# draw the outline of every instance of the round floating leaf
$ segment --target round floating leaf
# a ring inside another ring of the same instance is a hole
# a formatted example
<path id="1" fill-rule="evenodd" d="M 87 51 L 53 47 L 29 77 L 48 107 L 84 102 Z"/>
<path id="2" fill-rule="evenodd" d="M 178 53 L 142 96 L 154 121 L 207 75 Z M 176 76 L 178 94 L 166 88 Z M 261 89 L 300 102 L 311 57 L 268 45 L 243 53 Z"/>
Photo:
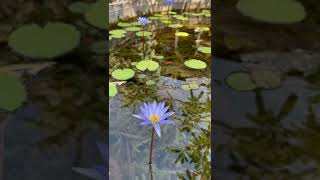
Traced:
<path id="1" fill-rule="evenodd" d="M 174 15 L 173 17 L 179 20 L 188 20 L 188 18 L 181 15 Z"/>
<path id="2" fill-rule="evenodd" d="M 152 16 L 147 19 L 152 20 L 157 20 L 161 18 L 156 16 Z"/>
<path id="3" fill-rule="evenodd" d="M 125 34 L 114 34 L 109 37 L 113 38 L 117 38 L 116 39 L 125 37 Z"/>
<path id="4" fill-rule="evenodd" d="M 207 54 L 211 54 L 211 47 L 198 47 L 198 49 L 197 50 L 203 53 Z"/>
<path id="5" fill-rule="evenodd" d="M 208 27 L 196 27 L 195 29 L 199 31 L 206 32 L 206 31 L 210 31 L 210 28 Z"/>
<path id="6" fill-rule="evenodd" d="M 115 29 L 117 30 L 113 30 L 109 31 L 109 34 L 116 35 L 122 35 L 126 34 L 126 31 L 121 29 Z"/>
<path id="7" fill-rule="evenodd" d="M 135 34 L 140 37 L 145 36 L 143 37 L 150 36 L 152 35 L 152 32 L 144 31 L 140 31 Z"/>
<path id="8" fill-rule="evenodd" d="M 112 36 L 109 36 L 109 40 L 113 39 L 112 38 Z"/>
<path id="9" fill-rule="evenodd" d="M 295 0 L 254 0 L 256 1 L 248 0 L 239 0 L 236 6 L 237 8 L 243 15 L 251 17 L 258 20 L 270 23 L 282 23 L 286 24 L 289 23 L 293 23 L 301 21 L 305 18 L 306 14 L 305 9 L 301 3 Z"/>
<path id="10" fill-rule="evenodd" d="M 240 91 L 247 91 L 254 90 L 256 87 L 255 83 L 253 82 L 249 73 L 245 72 L 233 72 L 227 77 L 226 82 L 228 85 L 230 87 L 235 90 Z"/>
<path id="11" fill-rule="evenodd" d="M 109 97 L 113 97 L 117 95 L 118 91 L 116 85 L 114 83 L 110 83 L 109 81 Z"/>
<path id="12" fill-rule="evenodd" d="M 189 83 L 190 89 L 194 89 L 194 90 L 199 88 L 199 85 L 194 83 L 190 84 Z"/>
<path id="13" fill-rule="evenodd" d="M 169 14 L 174 15 L 178 13 L 171 11 L 170 12 L 169 10 Z"/>
<path id="14" fill-rule="evenodd" d="M 200 13 L 193 13 L 190 15 L 195 16 L 202 16 L 204 14 Z"/>
<path id="15" fill-rule="evenodd" d="M 136 68 L 142 71 L 148 70 L 150 71 L 154 71 L 158 69 L 160 65 L 159 64 L 158 62 L 150 60 L 144 60 L 139 62 L 138 62 L 136 66 Z"/>
<path id="16" fill-rule="evenodd" d="M 148 86 L 156 84 L 156 82 L 152 80 L 148 80 L 147 82 L 146 80 L 146 85 L 150 85 Z"/>
<path id="17" fill-rule="evenodd" d="M 119 22 L 117 25 L 120 27 L 127 27 L 131 26 L 131 23 Z"/>
<path id="18" fill-rule="evenodd" d="M 180 28 L 184 26 L 181 24 L 171 24 L 167 26 L 170 26 L 168 27 L 175 28 Z"/>
<path id="19" fill-rule="evenodd" d="M 186 66 L 193 69 L 205 69 L 207 67 L 206 63 L 200 60 L 194 59 L 190 59 L 192 60 L 185 61 L 184 64 Z"/>
<path id="20" fill-rule="evenodd" d="M 164 15 L 160 14 L 156 13 L 158 14 L 154 14 L 154 16 L 158 17 L 162 17 Z"/>
<path id="21" fill-rule="evenodd" d="M 267 89 L 271 88 L 275 88 L 280 86 L 281 84 L 281 78 L 280 74 L 272 71 L 262 70 L 258 70 L 260 71 L 253 71 L 251 74 L 251 76 L 256 85 L 259 87 L 267 88 Z"/>
<path id="22" fill-rule="evenodd" d="M 181 86 L 181 89 L 188 91 L 191 90 L 195 90 L 199 88 L 199 85 L 194 83 L 192 84 L 185 84 Z"/>
<path id="23" fill-rule="evenodd" d="M 143 29 L 139 27 L 129 27 L 125 29 L 128 31 L 141 31 Z"/>
<path id="24" fill-rule="evenodd" d="M 205 17 L 211 17 L 211 14 L 205 14 Z"/>
<path id="25" fill-rule="evenodd" d="M 16 30 L 10 35 L 8 45 L 18 53 L 29 57 L 36 58 L 51 58 L 59 56 L 64 54 L 72 50 L 79 44 L 80 38 L 80 32 L 73 26 L 68 24 L 56 22 L 57 23 L 50 22 L 43 28 L 35 24 L 27 25 L 23 26 Z"/>
<path id="26" fill-rule="evenodd" d="M 177 32 L 176 31 L 175 36 L 184 37 L 190 36 L 189 35 L 189 33 L 185 32 Z"/>
<path id="27" fill-rule="evenodd" d="M 165 24 L 170 24 L 173 23 L 169 20 L 162 20 L 161 22 Z"/>
<path id="28" fill-rule="evenodd" d="M 108 50 L 107 46 L 107 42 L 105 41 L 98 41 L 94 43 L 93 43 L 90 48 L 90 50 L 98 54 L 106 54 Z"/>
<path id="29" fill-rule="evenodd" d="M 90 24 L 98 28 L 105 29 L 107 28 L 107 22 L 109 22 L 108 17 L 109 16 L 105 14 L 108 12 L 108 8 L 106 0 L 98 0 L 95 4 L 91 5 L 89 9 L 86 11 L 85 16 L 85 20 Z"/>
<path id="30" fill-rule="evenodd" d="M 89 8 L 91 4 L 83 2 L 75 2 L 71 4 L 70 4 L 68 8 L 71 12 L 76 13 L 82 14 L 86 12 Z"/>
<path id="31" fill-rule="evenodd" d="M 123 69 L 116 69 L 116 70 L 112 72 L 112 77 L 118 80 L 127 80 L 133 77 L 134 77 L 135 73 L 134 70 L 127 68 Z"/>
<path id="32" fill-rule="evenodd" d="M 158 56 L 155 55 L 151 57 L 159 60 L 165 59 L 164 58 L 164 57 L 160 55 Z"/>
<path id="33" fill-rule="evenodd" d="M 15 76 L 11 74 L 4 73 L 0 73 L 0 82 L 1 86 L 0 91 L 0 109 L 2 110 L 9 111 L 13 111 L 20 107 L 26 99 L 26 91 L 24 86 L 20 80 Z"/>

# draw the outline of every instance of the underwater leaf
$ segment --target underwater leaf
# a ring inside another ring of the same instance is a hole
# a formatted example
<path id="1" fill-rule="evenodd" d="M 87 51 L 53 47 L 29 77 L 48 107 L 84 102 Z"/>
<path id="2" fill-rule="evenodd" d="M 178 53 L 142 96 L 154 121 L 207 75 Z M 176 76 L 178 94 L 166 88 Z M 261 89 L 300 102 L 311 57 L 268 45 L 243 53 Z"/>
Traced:
<path id="1" fill-rule="evenodd" d="M 85 16 L 85 20 L 90 24 L 98 28 L 102 29 L 106 29 L 107 27 L 107 22 L 109 22 L 108 17 L 109 16 L 105 14 L 108 13 L 108 9 L 107 2 L 106 0 L 98 0 L 95 4 L 91 5 L 91 7 L 86 11 Z"/>
<path id="2" fill-rule="evenodd" d="M 139 27 L 129 27 L 125 29 L 128 31 L 141 31 L 143 29 Z"/>
<path id="3" fill-rule="evenodd" d="M 118 91 L 116 85 L 114 83 L 110 83 L 109 81 L 109 97 L 115 97 L 113 96 L 117 95 Z"/>
<path id="4" fill-rule="evenodd" d="M 136 66 L 136 68 L 142 71 L 148 70 L 150 71 L 154 71 L 158 69 L 160 65 L 159 64 L 158 62 L 150 60 L 144 60 L 139 62 L 138 62 Z"/>
<path id="5" fill-rule="evenodd" d="M 184 37 L 190 36 L 189 35 L 189 33 L 185 32 L 177 32 L 176 31 L 175 36 Z"/>
<path id="6" fill-rule="evenodd" d="M 112 72 L 112 77 L 118 80 L 127 80 L 133 77 L 134 77 L 135 73 L 134 70 L 127 68 L 123 69 L 116 69 L 116 70 Z"/>
<path id="7" fill-rule="evenodd" d="M 232 72 L 231 75 L 230 73 L 226 79 L 226 84 L 227 82 L 228 86 L 235 90 L 240 91 L 247 91 L 254 90 L 256 87 L 255 83 L 251 80 L 251 77 L 249 73 L 240 71 L 238 72 Z"/>
<path id="8" fill-rule="evenodd" d="M 20 107 L 26 99 L 26 90 L 24 86 L 20 80 L 15 76 L 11 74 L 2 72 L 0 74 L 0 82 L 1 86 L 0 91 L 0 109 L 8 111 L 13 111 Z"/>
<path id="9" fill-rule="evenodd" d="M 85 168 L 73 167 L 72 170 L 79 173 L 91 178 L 98 180 L 102 180 L 106 177 L 104 177 L 95 169 L 91 168 Z"/>
<path id="10" fill-rule="evenodd" d="M 81 14 L 85 13 L 89 8 L 91 4 L 89 3 L 82 2 L 78 1 L 79 2 L 75 2 L 69 5 L 68 8 L 71 12 Z"/>
<path id="11" fill-rule="evenodd" d="M 168 27 L 175 28 L 180 28 L 184 26 L 181 24 L 171 24 L 169 25 L 168 26 Z"/>
<path id="12" fill-rule="evenodd" d="M 147 82 L 146 80 L 146 85 L 152 85 L 156 84 L 156 82 L 152 80 L 148 80 Z"/>
<path id="13" fill-rule="evenodd" d="M 10 34 L 8 45 L 14 50 L 18 53 L 32 58 L 51 58 L 55 57 L 60 56 L 72 50 L 79 44 L 80 40 L 80 32 L 73 26 L 68 24 L 57 22 L 49 22 L 43 28 L 35 24 L 25 25 L 19 28 Z"/>
<path id="14" fill-rule="evenodd" d="M 152 35 L 152 32 L 144 31 L 140 31 L 135 34 L 140 37 L 145 36 L 143 37 L 150 36 Z"/>
<path id="15" fill-rule="evenodd" d="M 272 71 L 262 70 L 258 70 L 260 71 L 253 71 L 251 74 L 252 79 L 258 87 L 262 87 L 267 89 L 279 87 L 281 84 L 281 78 L 280 74 Z"/>
<path id="16" fill-rule="evenodd" d="M 200 60 L 194 59 L 190 59 L 192 60 L 185 61 L 184 64 L 186 66 L 193 69 L 205 69 L 207 67 L 206 63 Z"/>
<path id="17" fill-rule="evenodd" d="M 294 0 L 254 0 L 256 1 L 248 0 L 239 0 L 236 6 L 237 8 L 243 15 L 248 16 L 261 21 L 271 23 L 278 23 L 282 24 L 293 23 L 301 21 L 305 18 L 306 14 L 305 9 L 302 4 L 298 1 Z M 271 12 L 272 9 L 272 14 Z"/>
<path id="18" fill-rule="evenodd" d="M 198 47 L 198 49 L 197 50 L 203 53 L 207 54 L 211 54 L 211 47 Z"/>

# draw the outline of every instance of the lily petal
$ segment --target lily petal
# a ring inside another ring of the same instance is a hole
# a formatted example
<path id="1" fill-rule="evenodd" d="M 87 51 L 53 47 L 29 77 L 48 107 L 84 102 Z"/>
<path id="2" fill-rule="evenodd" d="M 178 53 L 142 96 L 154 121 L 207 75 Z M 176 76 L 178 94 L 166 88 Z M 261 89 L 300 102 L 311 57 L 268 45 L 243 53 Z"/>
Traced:
<path id="1" fill-rule="evenodd" d="M 142 121 L 144 122 L 140 122 L 139 125 L 142 126 L 152 124 L 150 121 Z"/>
<path id="2" fill-rule="evenodd" d="M 131 115 L 133 116 L 140 119 L 145 120 L 145 118 L 140 115 Z"/>
<path id="3" fill-rule="evenodd" d="M 161 132 L 160 125 L 158 123 L 154 123 L 153 126 L 155 130 L 159 137 L 161 137 Z"/>
<path id="4" fill-rule="evenodd" d="M 158 122 L 160 123 L 158 124 L 175 124 L 175 122 L 171 120 L 163 120 Z"/>

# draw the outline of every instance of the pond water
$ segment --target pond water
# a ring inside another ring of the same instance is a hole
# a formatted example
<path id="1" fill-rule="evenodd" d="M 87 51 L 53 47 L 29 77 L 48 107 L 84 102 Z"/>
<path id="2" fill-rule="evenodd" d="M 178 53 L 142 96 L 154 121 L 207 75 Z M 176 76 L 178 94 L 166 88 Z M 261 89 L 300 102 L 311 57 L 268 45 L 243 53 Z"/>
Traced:
<path id="1" fill-rule="evenodd" d="M 120 39 L 112 38 L 109 45 L 109 81 L 117 85 L 118 94 L 109 99 L 109 158 L 110 178 L 127 180 L 142 179 L 173 180 L 183 176 L 188 179 L 188 175 L 205 179 L 211 178 L 211 104 L 211 54 L 199 52 L 198 47 L 211 47 L 210 31 L 196 32 L 196 27 L 203 27 L 210 28 L 210 18 L 203 16 L 193 16 L 192 13 L 182 15 L 178 12 L 174 12 L 189 19 L 179 20 L 172 15 L 162 14 L 150 15 L 151 22 L 143 30 L 153 33 L 147 37 L 138 37 L 135 32 L 129 32 Z M 151 126 L 138 126 L 140 120 L 132 116 L 132 114 L 139 114 L 139 107 L 144 102 L 154 101 L 166 103 L 175 114 L 170 118 L 176 124 L 161 125 L 161 138 L 155 135 L 152 166 L 148 165 L 151 137 Z M 135 71 L 135 76 L 125 81 L 119 80 L 114 76 L 113 72 L 124 68 L 129 68 Z M 138 63 L 145 59 L 151 59 L 159 64 L 159 68 L 153 71 L 139 69 Z M 191 59 L 200 60 L 206 64 L 206 68 L 196 70 L 185 66 L 184 62 Z M 189 35 L 185 37 L 175 36 L 175 32 L 185 32 Z M 132 23 L 137 20 L 134 18 L 116 23 Z M 168 27 L 173 24 L 179 24 L 184 26 L 177 28 Z M 188 84 L 194 89 L 181 89 Z M 113 25 L 109 32 L 120 28 Z"/>
<path id="2" fill-rule="evenodd" d="M 275 89 L 241 92 L 234 90 L 227 85 L 226 79 L 232 72 L 247 69 L 244 64 L 216 58 L 214 62 L 215 76 L 216 83 L 213 98 L 215 102 L 220 105 L 214 108 L 214 132 L 215 151 L 214 156 L 216 160 L 214 174 L 216 179 L 319 179 L 319 155 L 318 151 L 319 125 L 318 117 L 319 111 L 318 102 L 318 85 L 317 72 L 307 77 L 287 75 L 281 86 Z"/>

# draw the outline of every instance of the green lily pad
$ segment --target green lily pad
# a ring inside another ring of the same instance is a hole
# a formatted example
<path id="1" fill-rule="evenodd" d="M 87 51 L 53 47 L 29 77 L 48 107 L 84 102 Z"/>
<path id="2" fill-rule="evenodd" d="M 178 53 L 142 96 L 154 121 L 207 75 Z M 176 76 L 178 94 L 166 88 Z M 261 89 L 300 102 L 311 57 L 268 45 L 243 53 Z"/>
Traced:
<path id="1" fill-rule="evenodd" d="M 117 95 L 118 93 L 118 91 L 116 85 L 114 83 L 110 83 L 109 81 L 109 97 L 113 97 Z"/>
<path id="2" fill-rule="evenodd" d="M 199 85 L 194 83 L 192 84 L 185 84 L 181 86 L 181 89 L 188 91 L 191 90 L 195 90 L 199 88 Z"/>
<path id="3" fill-rule="evenodd" d="M 142 71 L 149 70 L 149 71 L 153 71 L 157 70 L 160 66 L 158 62 L 151 60 L 145 60 L 138 62 L 136 66 L 136 68 Z"/>
<path id="4" fill-rule="evenodd" d="M 178 20 L 188 20 L 188 18 L 181 15 L 174 15 L 172 16 Z"/>
<path id="5" fill-rule="evenodd" d="M 252 79 L 258 87 L 260 87 L 268 89 L 279 87 L 281 84 L 281 78 L 280 74 L 272 71 L 264 70 L 260 70 L 258 71 L 253 71 L 251 74 Z"/>
<path id="6" fill-rule="evenodd" d="M 154 16 L 158 17 L 162 17 L 164 15 L 160 14 L 156 13 L 158 14 L 154 14 Z"/>
<path id="7" fill-rule="evenodd" d="M 20 80 L 15 76 L 11 74 L 4 73 L 0 73 L 0 82 L 1 86 L 0 91 L 0 109 L 7 111 L 13 111 L 20 107 L 25 101 L 26 99 L 26 91 L 24 86 Z"/>
<path id="8" fill-rule="evenodd" d="M 211 47 L 198 47 L 198 49 L 197 50 L 203 53 L 207 54 L 211 54 Z"/>
<path id="9" fill-rule="evenodd" d="M 193 69 L 205 69 L 207 67 L 206 63 L 200 60 L 194 59 L 190 59 L 192 60 L 185 61 L 184 64 L 186 66 Z"/>
<path id="10" fill-rule="evenodd" d="M 208 27 L 197 27 L 194 29 L 204 32 L 210 31 L 210 28 Z"/>
<path id="11" fill-rule="evenodd" d="M 236 6 L 237 8 L 243 15 L 248 16 L 261 21 L 270 23 L 283 24 L 299 22 L 303 20 L 305 18 L 306 14 L 304 6 L 298 1 L 294 0 L 254 0 L 256 1 L 248 0 L 239 0 Z"/>
<path id="12" fill-rule="evenodd" d="M 161 18 L 156 16 L 152 16 L 147 19 L 152 20 L 157 20 Z"/>
<path id="13" fill-rule="evenodd" d="M 117 38 L 115 39 L 126 37 L 126 35 L 124 34 L 114 34 L 109 37 L 113 38 Z"/>
<path id="14" fill-rule="evenodd" d="M 202 16 L 204 14 L 200 13 L 193 13 L 190 15 L 195 16 Z"/>
<path id="15" fill-rule="evenodd" d="M 128 27 L 132 25 L 131 23 L 121 22 L 120 21 L 117 25 L 117 26 L 122 27 Z"/>
<path id="16" fill-rule="evenodd" d="M 29 57 L 36 58 L 51 58 L 55 57 L 60 56 L 72 50 L 79 44 L 80 40 L 80 32 L 73 26 L 68 24 L 56 22 L 56 23 L 50 22 L 43 28 L 35 24 L 28 25 L 24 25 L 10 34 L 8 43 L 9 47 L 13 49 L 18 53 Z"/>
<path id="17" fill-rule="evenodd" d="M 159 60 L 165 59 L 164 58 L 164 56 L 158 55 L 160 56 L 155 55 L 151 57 Z"/>
<path id="18" fill-rule="evenodd" d="M 109 21 L 108 18 L 108 8 L 107 1 L 105 0 L 98 0 L 95 4 L 91 5 L 89 9 L 86 11 L 85 16 L 85 20 L 90 24 L 98 28 L 105 29 L 107 28 L 107 25 Z"/>
<path id="19" fill-rule="evenodd" d="M 112 36 L 109 36 L 109 40 L 113 39 L 112 38 Z"/>
<path id="20" fill-rule="evenodd" d="M 254 90 L 256 87 L 255 83 L 253 82 L 249 73 L 240 71 L 241 72 L 233 72 L 227 76 L 229 77 L 226 78 L 226 82 L 230 88 L 231 88 L 238 91 L 247 91 Z"/>
<path id="21" fill-rule="evenodd" d="M 105 41 L 98 41 L 96 42 L 91 45 L 90 50 L 96 53 L 97 54 L 106 54 L 108 50 L 107 46 L 107 42 Z"/>
<path id="22" fill-rule="evenodd" d="M 173 23 L 169 20 L 162 20 L 161 22 L 165 24 L 170 24 Z"/>
<path id="23" fill-rule="evenodd" d="M 146 31 L 140 31 L 135 34 L 140 37 L 144 36 L 145 37 L 153 35 L 152 34 L 152 32 Z"/>
<path id="24" fill-rule="evenodd" d="M 80 2 L 75 2 L 69 5 L 68 8 L 71 12 L 81 14 L 85 13 L 90 7 L 91 4 L 89 3 L 82 2 L 78 1 Z"/>
<path id="25" fill-rule="evenodd" d="M 128 31 L 141 31 L 143 29 L 139 27 L 129 27 L 125 29 Z"/>
<path id="26" fill-rule="evenodd" d="M 169 25 L 168 26 L 168 27 L 175 28 L 180 28 L 184 26 L 181 24 L 171 24 Z"/>
<path id="27" fill-rule="evenodd" d="M 177 32 L 176 31 L 175 36 L 184 37 L 190 36 L 189 35 L 189 33 L 185 32 Z"/>
<path id="28" fill-rule="evenodd" d="M 116 70 L 112 72 L 112 77 L 118 80 L 127 80 L 132 78 L 132 76 L 133 78 L 135 74 L 134 70 L 127 68 L 123 69 L 116 69 Z"/>
<path id="29" fill-rule="evenodd" d="M 155 85 L 156 83 L 156 82 L 152 80 L 148 80 L 147 82 L 146 80 L 146 85 L 151 86 L 151 85 Z"/>
<path id="30" fill-rule="evenodd" d="M 116 35 L 122 35 L 126 34 L 126 31 L 121 29 L 115 29 L 117 30 L 113 30 L 109 31 L 109 34 Z"/>
<path id="31" fill-rule="evenodd" d="M 169 14 L 174 15 L 178 14 L 177 13 L 172 11 L 169 11 Z"/>
<path id="32" fill-rule="evenodd" d="M 205 14 L 205 17 L 211 17 L 211 14 Z"/>

